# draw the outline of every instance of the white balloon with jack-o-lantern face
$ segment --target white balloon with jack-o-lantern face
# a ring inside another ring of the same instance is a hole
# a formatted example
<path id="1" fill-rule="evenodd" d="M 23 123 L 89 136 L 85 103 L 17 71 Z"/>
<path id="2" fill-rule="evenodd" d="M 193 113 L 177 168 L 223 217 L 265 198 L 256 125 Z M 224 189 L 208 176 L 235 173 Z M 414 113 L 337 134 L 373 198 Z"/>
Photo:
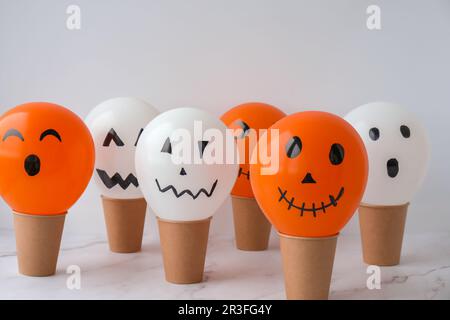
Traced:
<path id="1" fill-rule="evenodd" d="M 156 215 L 163 219 L 175 221 L 198 221 L 211 217 L 229 194 L 235 182 L 237 176 L 239 165 L 237 161 L 225 161 L 226 155 L 236 155 L 237 151 L 233 138 L 230 143 L 226 143 L 226 126 L 218 119 L 204 111 L 192 108 L 180 108 L 168 111 L 159 115 L 146 126 L 136 151 L 136 170 L 144 196 Z M 220 154 L 224 156 L 221 161 L 206 161 L 207 156 Z"/>
<path id="2" fill-rule="evenodd" d="M 90 130 L 94 140 L 96 153 L 96 159 L 94 177 L 96 183 L 100 190 L 101 194 L 109 198 L 120 199 L 135 199 L 143 197 L 135 171 L 135 167 L 134 156 L 136 147 L 144 128 L 159 112 L 151 105 L 139 99 L 127 97 L 121 97 L 108 100 L 95 107 L 86 118 L 86 123 Z"/>
<path id="3" fill-rule="evenodd" d="M 345 118 L 358 132 L 362 138 L 368 153 L 369 163 L 369 171 L 368 184 L 362 202 L 371 205 L 403 205 L 409 202 L 419 188 L 426 174 L 430 150 L 426 131 L 414 114 L 404 107 L 392 103 L 382 102 L 375 102 L 358 107 L 349 113 Z"/>

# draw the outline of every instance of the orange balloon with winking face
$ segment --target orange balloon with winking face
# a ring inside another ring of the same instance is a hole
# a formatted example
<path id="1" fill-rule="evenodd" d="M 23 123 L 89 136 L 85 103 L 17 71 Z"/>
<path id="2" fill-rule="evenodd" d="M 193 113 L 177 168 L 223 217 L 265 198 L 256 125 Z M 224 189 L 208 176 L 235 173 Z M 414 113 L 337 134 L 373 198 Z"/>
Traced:
<path id="1" fill-rule="evenodd" d="M 9 206 L 16 212 L 33 215 L 53 215 L 64 214 L 74 204 L 84 191 L 92 175 L 94 163 L 94 144 L 88 129 L 80 118 L 68 109 L 55 104 L 39 102 L 20 105 L 3 114 L 0 119 L 0 193 Z"/>

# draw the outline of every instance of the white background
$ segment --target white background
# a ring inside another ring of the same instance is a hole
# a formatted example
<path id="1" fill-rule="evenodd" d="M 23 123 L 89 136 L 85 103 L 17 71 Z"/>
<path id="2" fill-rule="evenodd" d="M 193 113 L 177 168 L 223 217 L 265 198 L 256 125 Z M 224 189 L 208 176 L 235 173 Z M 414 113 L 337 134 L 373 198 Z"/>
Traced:
<path id="1" fill-rule="evenodd" d="M 192 106 L 207 109 L 218 116 L 234 105 L 248 101 L 264 101 L 278 106 L 289 113 L 310 109 L 318 109 L 344 115 L 356 106 L 376 100 L 394 101 L 409 107 L 421 117 L 430 134 L 432 149 L 432 159 L 429 173 L 423 187 L 412 202 L 406 232 L 450 231 L 449 186 L 450 168 L 450 0 L 399 0 L 395 1 L 335 0 L 155 0 L 151 1 L 89 0 L 66 1 L 60 0 L 0 0 L 0 111 L 31 101 L 50 101 L 67 106 L 84 118 L 92 107 L 107 99 L 118 96 L 135 96 L 145 99 L 162 111 L 175 107 Z M 65 230 L 66 234 L 105 233 L 98 191 L 92 184 L 70 212 Z M 213 219 L 213 233 L 228 233 L 232 232 L 230 204 L 228 200 Z M 380 5 L 382 12 L 382 31 L 369 31 L 366 27 L 366 7 L 371 4 Z M 80 5 L 82 12 L 82 29 L 70 32 L 66 27 L 66 7 L 71 4 Z M 0 202 L 0 228 L 12 228 L 12 218 L 7 206 Z M 155 221 L 151 215 L 147 222 L 147 234 L 154 234 Z M 348 227 L 347 232 L 359 232 L 355 218 Z"/>

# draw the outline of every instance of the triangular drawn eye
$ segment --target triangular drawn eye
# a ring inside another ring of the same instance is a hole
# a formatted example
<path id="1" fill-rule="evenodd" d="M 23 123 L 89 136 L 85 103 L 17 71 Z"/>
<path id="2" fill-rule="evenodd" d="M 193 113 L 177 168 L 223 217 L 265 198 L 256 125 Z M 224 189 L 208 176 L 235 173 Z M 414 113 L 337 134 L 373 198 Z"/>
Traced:
<path id="1" fill-rule="evenodd" d="M 171 142 L 169 138 L 167 138 L 162 148 L 161 152 L 163 153 L 167 153 L 172 154 L 172 147 Z"/>
<path id="2" fill-rule="evenodd" d="M 137 145 L 142 134 L 144 130 L 142 127 L 139 132 L 138 136 L 134 145 L 134 146 L 138 146 Z"/>
<path id="3" fill-rule="evenodd" d="M 298 156 L 301 153 L 302 149 L 302 142 L 300 138 L 296 136 L 294 136 L 294 137 L 290 139 L 286 146 L 286 152 L 288 157 L 290 158 L 294 158 Z"/>
<path id="4" fill-rule="evenodd" d="M 117 134 L 113 128 L 111 128 L 106 137 L 103 143 L 103 146 L 107 147 L 110 146 L 111 141 L 115 141 L 113 142 L 118 146 L 124 146 L 124 143 Z"/>
<path id="5" fill-rule="evenodd" d="M 200 157 L 203 157 L 203 154 L 205 149 L 209 142 L 210 141 L 199 141 L 198 143 L 200 155 Z"/>
<path id="6" fill-rule="evenodd" d="M 250 126 L 248 124 L 241 120 L 237 120 L 236 122 L 235 120 L 235 124 L 239 126 L 242 130 L 242 132 L 237 138 L 243 139 L 245 137 L 249 134 Z"/>

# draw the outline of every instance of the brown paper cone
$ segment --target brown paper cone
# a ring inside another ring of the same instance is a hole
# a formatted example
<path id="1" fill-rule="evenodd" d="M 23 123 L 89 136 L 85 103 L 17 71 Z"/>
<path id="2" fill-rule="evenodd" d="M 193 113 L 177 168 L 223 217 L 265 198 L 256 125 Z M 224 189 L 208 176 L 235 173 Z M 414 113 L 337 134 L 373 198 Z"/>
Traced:
<path id="1" fill-rule="evenodd" d="M 386 266 L 391 266 L 398 265 L 400 261 L 402 244 L 408 204 L 397 206 L 373 206 L 361 204 L 359 210 L 359 218 L 362 242 L 363 254 L 364 262 L 371 265 Z"/>
<path id="2" fill-rule="evenodd" d="M 334 261 L 335 251 L 338 236 L 319 238 L 311 238 L 293 237 L 280 234 L 280 245 L 282 257 L 287 299 L 292 300 L 324 300 L 328 299 L 330 284 Z"/>
<path id="3" fill-rule="evenodd" d="M 232 203 L 233 211 L 236 246 L 239 250 L 250 251 L 260 251 L 267 250 L 270 236 L 271 225 L 259 207 L 255 199 L 232 196 Z"/>
<path id="4" fill-rule="evenodd" d="M 138 252 L 141 250 L 147 204 L 144 198 L 134 199 L 113 199 L 102 196 L 102 200 L 110 250 L 117 253 L 131 253 Z"/>
<path id="5" fill-rule="evenodd" d="M 160 238 L 166 281 L 177 284 L 189 284 L 202 282 L 203 278 L 204 266 L 208 240 L 209 230 L 211 218 L 199 221 L 185 222 L 169 221 L 157 218 L 159 227 Z"/>
<path id="6" fill-rule="evenodd" d="M 51 216 L 42 216 L 23 214 L 14 212 L 14 223 L 16 239 L 16 244 L 19 272 L 24 275 L 36 277 L 41 277 L 50 276 L 55 274 L 64 224 L 66 214 Z"/>

